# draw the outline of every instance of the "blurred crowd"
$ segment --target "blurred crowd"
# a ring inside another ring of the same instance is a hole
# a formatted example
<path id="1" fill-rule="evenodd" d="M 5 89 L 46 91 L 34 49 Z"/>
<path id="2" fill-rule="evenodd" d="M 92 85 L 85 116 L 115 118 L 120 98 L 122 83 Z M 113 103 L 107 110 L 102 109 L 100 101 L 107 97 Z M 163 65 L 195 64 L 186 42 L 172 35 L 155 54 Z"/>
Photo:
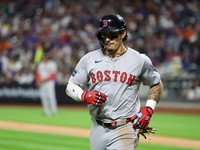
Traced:
<path id="1" fill-rule="evenodd" d="M 34 75 L 36 66 L 41 60 L 43 53 L 50 51 L 53 55 L 52 59 L 57 63 L 58 67 L 57 84 L 66 84 L 66 83 L 79 59 L 85 54 L 90 51 L 100 48 L 96 35 L 98 28 L 98 22 L 101 17 L 109 13 L 117 13 L 124 17 L 127 23 L 128 37 L 126 44 L 136 50 L 149 56 L 163 78 L 176 77 L 182 78 L 191 77 L 196 77 L 200 76 L 200 1 L 196 0 L 111 0 L 107 1 L 103 0 L 48 0 L 0 0 L 0 7 L 0 83 L 18 82 L 20 84 L 29 84 L 34 82 L 35 77 Z"/>

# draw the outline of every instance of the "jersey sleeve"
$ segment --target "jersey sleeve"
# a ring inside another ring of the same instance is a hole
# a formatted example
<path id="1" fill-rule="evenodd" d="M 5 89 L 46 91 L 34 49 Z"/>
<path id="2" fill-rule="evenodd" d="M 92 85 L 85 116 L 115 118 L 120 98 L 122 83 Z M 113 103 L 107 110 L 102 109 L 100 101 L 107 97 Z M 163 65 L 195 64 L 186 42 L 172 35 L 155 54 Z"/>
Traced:
<path id="1" fill-rule="evenodd" d="M 144 58 L 144 63 L 142 69 L 142 74 L 141 79 L 144 85 L 149 85 L 150 87 L 156 84 L 158 84 L 158 83 L 161 79 L 160 75 L 157 70 L 153 65 L 150 59 L 146 55 L 142 54 L 143 60 Z"/>
<path id="2" fill-rule="evenodd" d="M 77 84 L 81 86 L 83 89 L 86 85 L 88 80 L 87 65 L 86 59 L 87 59 L 85 55 L 84 57 L 82 57 L 75 68 L 75 69 L 72 74 L 69 80 L 71 82 L 75 84 Z"/>

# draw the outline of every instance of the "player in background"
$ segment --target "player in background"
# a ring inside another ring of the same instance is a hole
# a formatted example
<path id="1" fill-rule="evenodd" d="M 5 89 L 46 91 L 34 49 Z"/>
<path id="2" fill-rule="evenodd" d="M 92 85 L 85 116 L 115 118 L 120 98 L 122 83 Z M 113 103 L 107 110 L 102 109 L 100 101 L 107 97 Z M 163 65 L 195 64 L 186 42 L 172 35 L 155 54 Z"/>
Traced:
<path id="1" fill-rule="evenodd" d="M 92 121 L 92 125 L 90 133 L 90 139 L 91 143 L 90 148 L 92 150 L 105 150 L 107 149 L 112 150 L 116 149 L 125 150 L 131 150 L 135 149 L 138 143 L 138 130 L 148 128 L 149 123 L 157 104 L 161 98 L 163 87 L 161 79 L 159 74 L 153 65 L 151 61 L 146 55 L 142 54 L 131 48 L 124 45 L 124 43 L 127 38 L 127 34 L 126 23 L 120 15 L 116 14 L 109 14 L 101 17 L 99 24 L 99 29 L 97 33 L 97 37 L 102 48 L 91 52 L 81 58 L 70 78 L 66 88 L 66 94 L 77 101 L 83 101 L 87 102 Z M 141 111 L 140 109 L 140 99 L 138 93 L 139 87 L 141 83 L 150 87 L 146 105 Z"/>
<path id="2" fill-rule="evenodd" d="M 43 57 L 41 62 L 38 64 L 36 72 L 36 85 L 39 89 L 40 97 L 43 109 L 46 116 L 58 115 L 57 114 L 57 103 L 55 89 L 55 80 L 57 72 L 57 64 L 52 60 L 51 59 L 51 54 L 49 53 L 45 53 Z"/>

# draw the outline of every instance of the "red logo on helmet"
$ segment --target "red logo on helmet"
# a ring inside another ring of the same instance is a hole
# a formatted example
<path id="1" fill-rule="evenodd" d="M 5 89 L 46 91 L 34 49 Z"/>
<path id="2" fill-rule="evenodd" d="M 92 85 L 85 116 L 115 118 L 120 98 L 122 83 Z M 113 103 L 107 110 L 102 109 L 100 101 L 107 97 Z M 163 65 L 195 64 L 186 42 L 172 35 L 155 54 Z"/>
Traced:
<path id="1" fill-rule="evenodd" d="M 101 21 L 103 22 L 103 27 L 107 27 L 108 25 L 108 21 L 106 20 Z"/>

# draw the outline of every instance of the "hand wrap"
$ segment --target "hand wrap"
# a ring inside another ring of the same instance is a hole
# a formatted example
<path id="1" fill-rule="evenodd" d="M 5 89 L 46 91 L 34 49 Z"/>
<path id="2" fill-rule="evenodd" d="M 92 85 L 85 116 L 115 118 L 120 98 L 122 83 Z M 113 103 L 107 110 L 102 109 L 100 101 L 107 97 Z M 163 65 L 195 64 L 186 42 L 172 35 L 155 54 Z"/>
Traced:
<path id="1" fill-rule="evenodd" d="M 104 94 L 98 91 L 94 90 L 90 91 L 84 91 L 82 95 L 82 100 L 88 103 L 89 104 L 97 105 L 100 106 L 104 104 L 107 99 L 105 98 L 108 97 Z"/>

